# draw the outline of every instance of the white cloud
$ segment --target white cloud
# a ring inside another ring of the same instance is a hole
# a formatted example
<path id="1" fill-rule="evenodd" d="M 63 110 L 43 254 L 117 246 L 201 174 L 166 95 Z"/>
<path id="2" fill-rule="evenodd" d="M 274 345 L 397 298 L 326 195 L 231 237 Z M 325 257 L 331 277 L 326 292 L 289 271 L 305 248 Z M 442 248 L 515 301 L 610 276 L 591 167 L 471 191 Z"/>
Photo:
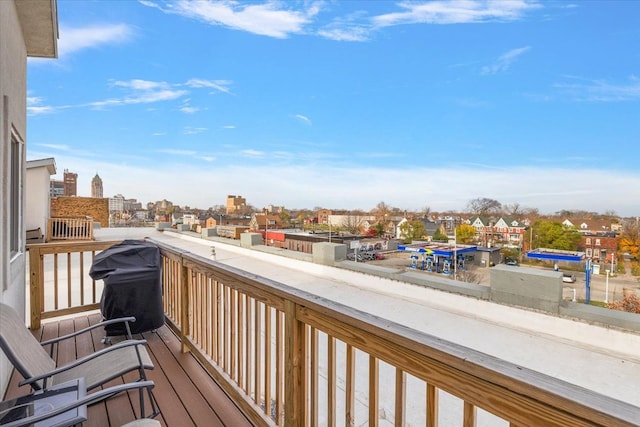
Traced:
<path id="1" fill-rule="evenodd" d="M 208 128 L 201 127 L 197 128 L 191 127 L 185 127 L 183 131 L 183 134 L 188 135 L 193 135 L 200 134 L 206 131 L 207 129 Z"/>
<path id="2" fill-rule="evenodd" d="M 296 114 L 294 117 L 300 121 L 308 125 L 312 125 L 312 124 L 311 120 L 307 117 L 303 115 L 300 114 Z"/>
<path id="3" fill-rule="evenodd" d="M 113 45 L 115 43 L 124 43 L 131 39 L 134 34 L 133 30 L 127 24 L 115 24 L 113 25 L 98 25 L 76 28 L 61 26 L 58 46 L 59 56 L 62 58 L 68 55 L 82 50 L 96 47 Z"/>
<path id="4" fill-rule="evenodd" d="M 632 75 L 627 83 L 616 84 L 601 80 L 592 80 L 569 76 L 566 77 L 572 82 L 564 82 L 556 84 L 553 86 L 576 101 L 593 102 L 612 102 L 635 101 L 640 100 L 640 82 L 636 77 Z"/>
<path id="5" fill-rule="evenodd" d="M 256 158 L 260 157 L 264 157 L 265 153 L 262 151 L 250 149 L 245 149 L 247 150 L 242 150 L 241 154 L 248 157 L 252 157 Z"/>
<path id="6" fill-rule="evenodd" d="M 227 0 L 215 1 L 211 0 L 193 1 L 181 0 L 171 4 L 160 4 L 148 1 L 141 3 L 156 8 L 166 13 L 171 13 L 202 21 L 214 25 L 220 25 L 233 29 L 276 38 L 286 38 L 291 34 L 302 33 L 305 25 L 311 22 L 311 18 L 319 12 L 317 4 L 308 5 L 305 10 L 299 11 L 290 9 L 290 4 L 286 2 L 270 1 L 260 4 L 253 3 L 247 4 L 241 4 L 235 1 Z"/>
<path id="7" fill-rule="evenodd" d="M 184 113 L 187 114 L 193 114 L 201 110 L 197 107 L 193 107 L 186 105 L 183 106 L 179 108 L 179 110 Z"/>
<path id="8" fill-rule="evenodd" d="M 522 0 L 500 1 L 478 0 L 453 0 L 455 1 L 402 2 L 398 4 L 404 11 L 380 15 L 373 18 L 375 25 L 379 27 L 407 24 L 451 24 L 514 21 L 522 18 L 527 11 L 540 7 L 536 2 Z"/>
<path id="9" fill-rule="evenodd" d="M 58 150 L 63 151 L 71 151 L 71 149 L 68 145 L 56 144 L 38 143 L 34 145 L 36 145 L 40 147 Z"/>
<path id="10" fill-rule="evenodd" d="M 163 150 L 173 170 L 180 170 L 181 179 L 177 180 L 158 161 L 146 167 L 128 165 L 117 162 L 110 163 L 98 158 L 90 160 L 64 155 L 56 155 L 56 163 L 78 174 L 78 194 L 82 196 L 90 194 L 90 181 L 97 171 L 104 181 L 106 195 L 119 194 L 145 202 L 167 199 L 177 204 L 203 208 L 223 203 L 227 194 L 241 194 L 253 206 L 282 205 L 288 208 L 311 208 L 315 206 L 369 210 L 382 200 L 392 206 L 409 210 L 418 210 L 427 205 L 434 211 L 453 210 L 463 211 L 469 200 L 482 196 L 495 199 L 504 204 L 517 202 L 526 207 L 538 208 L 542 213 L 553 213 L 563 209 L 604 212 L 612 209 L 624 216 L 637 216 L 640 197 L 640 173 L 590 168 L 580 170 L 563 167 L 516 167 L 488 169 L 468 166 L 397 168 L 339 167 L 303 162 L 295 166 L 243 165 L 221 162 L 213 169 L 210 164 L 211 158 L 207 155 L 199 155 L 192 150 Z M 188 164 L 181 164 L 180 156 L 190 157 L 199 156 L 204 161 L 199 165 L 190 160 Z M 263 151 L 245 150 L 246 155 L 264 156 Z M 469 182 L 482 182 L 482 192 Z M 592 182 L 607 182 L 607 186 L 594 186 Z M 516 186 L 513 179 L 524 176 L 536 179 L 519 179 Z M 197 186 L 185 186 L 184 182 L 198 182 Z"/>
<path id="11" fill-rule="evenodd" d="M 233 82 L 226 80 L 214 80 L 194 79 L 190 79 L 184 84 L 193 88 L 200 88 L 205 87 L 214 89 L 218 91 L 230 94 L 231 93 L 229 87 Z"/>
<path id="12" fill-rule="evenodd" d="M 500 56 L 494 64 L 487 66 L 482 67 L 482 74 L 495 74 L 499 72 L 503 72 L 509 69 L 512 63 L 520 56 L 531 49 L 529 45 L 525 47 L 513 49 Z"/>
<path id="13" fill-rule="evenodd" d="M 197 153 L 195 151 L 191 150 L 168 149 L 167 149 L 162 149 L 157 151 L 160 153 L 173 155 L 186 156 L 195 156 Z"/>

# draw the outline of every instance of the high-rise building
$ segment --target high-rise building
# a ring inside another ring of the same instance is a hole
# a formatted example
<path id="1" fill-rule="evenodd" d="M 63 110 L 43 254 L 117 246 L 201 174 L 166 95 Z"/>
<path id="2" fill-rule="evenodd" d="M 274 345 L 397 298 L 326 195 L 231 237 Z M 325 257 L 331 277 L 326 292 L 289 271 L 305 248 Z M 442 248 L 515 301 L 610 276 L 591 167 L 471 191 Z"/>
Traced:
<path id="1" fill-rule="evenodd" d="M 103 198 L 103 184 L 102 180 L 96 172 L 96 176 L 92 179 L 91 184 L 91 197 L 96 198 Z"/>
<path id="2" fill-rule="evenodd" d="M 70 197 L 71 196 L 77 196 L 77 173 L 68 172 L 70 171 L 67 169 L 64 170 L 64 196 Z"/>

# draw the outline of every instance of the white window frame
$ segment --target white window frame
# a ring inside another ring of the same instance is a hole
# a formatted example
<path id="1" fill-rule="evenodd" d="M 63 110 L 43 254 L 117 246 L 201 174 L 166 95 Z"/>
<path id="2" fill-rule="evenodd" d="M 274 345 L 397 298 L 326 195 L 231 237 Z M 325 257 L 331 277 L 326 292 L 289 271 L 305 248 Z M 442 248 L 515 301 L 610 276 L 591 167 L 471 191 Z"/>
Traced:
<path id="1" fill-rule="evenodd" d="M 24 143 L 17 133 L 12 129 L 10 136 L 9 163 L 9 224 L 9 246 L 10 258 L 12 259 L 22 252 L 23 241 L 21 233 L 22 227 L 23 201 L 23 194 L 24 176 L 23 169 L 25 152 L 24 147 Z"/>

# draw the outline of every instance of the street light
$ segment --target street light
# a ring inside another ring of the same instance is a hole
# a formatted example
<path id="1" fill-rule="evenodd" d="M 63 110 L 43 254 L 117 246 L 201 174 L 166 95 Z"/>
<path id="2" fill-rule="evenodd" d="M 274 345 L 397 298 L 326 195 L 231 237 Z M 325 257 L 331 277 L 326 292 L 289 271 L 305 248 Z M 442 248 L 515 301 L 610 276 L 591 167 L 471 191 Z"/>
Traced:
<path id="1" fill-rule="evenodd" d="M 264 212 L 265 218 L 265 245 L 268 246 L 268 218 L 267 211 L 265 208 Z"/>

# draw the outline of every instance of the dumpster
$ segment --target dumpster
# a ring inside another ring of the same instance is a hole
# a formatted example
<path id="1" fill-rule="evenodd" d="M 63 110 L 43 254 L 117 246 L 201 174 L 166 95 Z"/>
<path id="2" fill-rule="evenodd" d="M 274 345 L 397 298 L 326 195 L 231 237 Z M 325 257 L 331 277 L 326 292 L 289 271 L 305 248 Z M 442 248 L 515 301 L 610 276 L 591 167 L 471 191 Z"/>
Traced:
<path id="1" fill-rule="evenodd" d="M 104 286 L 100 304 L 101 312 L 105 320 L 131 316 L 135 317 L 136 321 L 130 325 L 133 334 L 154 330 L 162 326 L 164 322 L 164 316 L 162 299 L 161 268 L 161 260 L 159 248 L 153 243 L 140 240 L 126 240 L 97 254 L 92 264 L 89 274 L 94 280 L 103 280 Z M 125 324 L 114 324 L 105 326 L 106 336 L 117 336 L 126 334 Z"/>

